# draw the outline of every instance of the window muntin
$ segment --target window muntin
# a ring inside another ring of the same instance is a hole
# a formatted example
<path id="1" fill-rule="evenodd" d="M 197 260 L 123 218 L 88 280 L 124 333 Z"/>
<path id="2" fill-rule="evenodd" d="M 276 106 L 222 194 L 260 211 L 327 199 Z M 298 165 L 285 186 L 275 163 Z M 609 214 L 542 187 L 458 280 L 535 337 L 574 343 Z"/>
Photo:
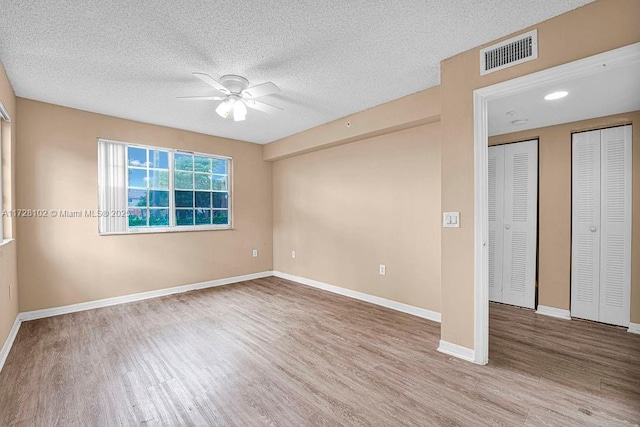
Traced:
<path id="1" fill-rule="evenodd" d="M 128 197 L 128 227 L 170 227 L 170 186 L 169 151 L 132 146 L 127 146 L 127 171 L 128 183 L 127 187 Z"/>
<path id="2" fill-rule="evenodd" d="M 218 156 L 127 144 L 127 189 L 128 231 L 156 230 L 169 228 L 179 230 L 217 228 L 230 228 L 230 165 L 231 159 Z"/>
<path id="3" fill-rule="evenodd" d="M 228 160 L 214 157 L 194 154 L 176 153 L 174 157 L 174 191 L 176 226 L 229 225 L 228 202 L 229 195 L 228 180 Z"/>

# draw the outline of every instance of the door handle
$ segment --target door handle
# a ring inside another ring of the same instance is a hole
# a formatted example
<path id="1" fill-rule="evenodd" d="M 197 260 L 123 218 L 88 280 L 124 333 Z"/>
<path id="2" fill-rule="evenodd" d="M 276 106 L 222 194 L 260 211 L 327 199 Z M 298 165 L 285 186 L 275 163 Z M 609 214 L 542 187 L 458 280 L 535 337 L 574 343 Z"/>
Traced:
<path id="1" fill-rule="evenodd" d="M 506 224 L 508 225 L 505 225 L 505 229 L 509 230 L 510 229 L 510 225 Z"/>
<path id="2" fill-rule="evenodd" d="M 591 226 L 590 229 L 591 232 L 595 232 L 597 231 L 597 227 L 595 226 Z"/>

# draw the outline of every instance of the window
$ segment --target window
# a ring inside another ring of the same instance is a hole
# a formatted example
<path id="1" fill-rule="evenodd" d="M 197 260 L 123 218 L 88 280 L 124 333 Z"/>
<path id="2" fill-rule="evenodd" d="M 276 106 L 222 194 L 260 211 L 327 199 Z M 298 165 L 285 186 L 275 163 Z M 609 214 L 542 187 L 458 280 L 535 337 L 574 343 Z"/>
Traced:
<path id="1" fill-rule="evenodd" d="M 0 212 L 4 213 L 0 217 L 0 245 L 4 239 L 4 233 L 3 224 L 5 215 L 3 201 L 3 193 L 2 166 L 3 136 L 3 132 L 8 129 L 8 123 L 10 122 L 10 118 L 8 113 L 0 101 Z M 8 140 L 11 138 L 7 138 Z"/>
<path id="2" fill-rule="evenodd" d="M 99 140 L 100 226 L 100 234 L 135 232 L 175 231 L 230 228 L 230 184 L 231 158 L 162 148 L 142 146 L 103 140 Z"/>
<path id="3" fill-rule="evenodd" d="M 132 146 L 127 146 L 128 171 L 127 176 L 128 210 L 128 227 L 170 227 L 170 207 L 169 152 Z"/>
<path id="4" fill-rule="evenodd" d="M 212 224 L 225 225 L 229 223 L 228 206 L 229 193 L 228 188 L 228 160 L 209 156 L 176 153 L 174 157 L 174 189 L 176 226 Z"/>
<path id="5" fill-rule="evenodd" d="M 2 243 L 4 239 L 4 230 L 3 228 L 4 218 L 6 214 L 4 211 L 3 198 L 3 190 L 2 167 L 2 150 L 3 146 L 2 142 L 3 122 L 2 116 L 0 114 L 0 211 L 2 214 L 0 217 L 0 243 Z M 2 109 L 1 105 L 0 109 Z"/>

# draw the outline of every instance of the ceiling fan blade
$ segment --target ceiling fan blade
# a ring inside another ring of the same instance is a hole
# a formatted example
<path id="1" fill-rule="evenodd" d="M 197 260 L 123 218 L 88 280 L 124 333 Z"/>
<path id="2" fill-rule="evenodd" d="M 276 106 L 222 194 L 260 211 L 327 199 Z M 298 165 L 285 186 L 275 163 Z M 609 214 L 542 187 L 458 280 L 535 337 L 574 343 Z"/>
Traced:
<path id="1" fill-rule="evenodd" d="M 246 89 L 242 91 L 242 95 L 248 98 L 255 98 L 272 94 L 281 92 L 280 90 L 274 83 L 270 82 L 265 82 L 267 83 L 260 84 Z"/>
<path id="2" fill-rule="evenodd" d="M 177 97 L 177 99 L 197 100 L 209 100 L 216 101 L 225 99 L 225 97 L 215 96 L 186 96 L 184 97 Z"/>
<path id="3" fill-rule="evenodd" d="M 284 110 L 283 109 L 272 105 L 257 101 L 251 99 L 244 101 L 248 107 L 264 112 L 270 114 L 276 114 Z"/>
<path id="4" fill-rule="evenodd" d="M 206 74 L 202 73 L 192 73 L 193 75 L 212 87 L 221 92 L 225 94 L 229 94 L 230 92 L 228 89 L 216 80 L 210 76 Z"/>

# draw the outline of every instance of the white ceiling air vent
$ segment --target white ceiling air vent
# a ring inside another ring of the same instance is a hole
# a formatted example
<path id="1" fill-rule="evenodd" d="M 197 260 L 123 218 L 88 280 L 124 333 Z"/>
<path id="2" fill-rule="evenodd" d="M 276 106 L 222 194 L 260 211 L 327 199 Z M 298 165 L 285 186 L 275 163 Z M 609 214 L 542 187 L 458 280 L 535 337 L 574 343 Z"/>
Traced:
<path id="1" fill-rule="evenodd" d="M 485 48 L 480 51 L 480 74 L 483 75 L 529 61 L 537 58 L 538 53 L 537 38 L 537 29 L 532 31 L 522 34 L 499 43 Z"/>

